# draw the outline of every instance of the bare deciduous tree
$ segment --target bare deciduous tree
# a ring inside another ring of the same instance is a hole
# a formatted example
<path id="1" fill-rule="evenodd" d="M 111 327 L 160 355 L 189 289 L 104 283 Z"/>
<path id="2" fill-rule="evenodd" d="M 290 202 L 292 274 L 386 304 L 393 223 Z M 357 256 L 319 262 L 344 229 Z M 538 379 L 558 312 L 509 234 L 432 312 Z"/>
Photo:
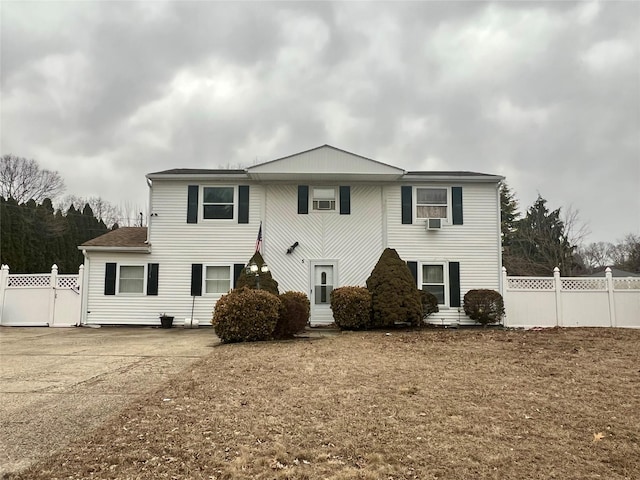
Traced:
<path id="1" fill-rule="evenodd" d="M 74 195 L 67 195 L 58 203 L 57 208 L 61 209 L 65 213 L 72 204 L 77 210 L 81 210 L 87 203 L 91 208 L 96 218 L 103 221 L 106 226 L 110 228 L 116 223 L 120 222 L 123 217 L 122 208 L 112 204 L 100 197 L 81 197 Z"/>
<path id="2" fill-rule="evenodd" d="M 24 203 L 31 199 L 35 200 L 37 203 L 41 203 L 45 198 L 53 199 L 62 193 L 65 188 L 64 182 L 58 172 L 44 169 L 41 169 L 36 161 L 32 159 L 27 159 L 9 154 L 2 156 L 0 164 L 0 195 L 6 199 L 12 198 L 19 203 Z"/>

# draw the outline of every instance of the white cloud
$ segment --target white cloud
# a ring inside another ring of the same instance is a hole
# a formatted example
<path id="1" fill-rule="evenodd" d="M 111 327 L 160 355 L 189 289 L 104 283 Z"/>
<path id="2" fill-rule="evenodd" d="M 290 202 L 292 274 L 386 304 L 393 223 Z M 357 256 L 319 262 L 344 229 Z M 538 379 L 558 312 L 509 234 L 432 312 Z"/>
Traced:
<path id="1" fill-rule="evenodd" d="M 638 57 L 638 47 L 634 48 L 622 39 L 610 39 L 593 44 L 581 57 L 581 60 L 592 70 L 598 73 L 611 74 L 617 74 L 616 70 L 622 67 L 626 67 L 631 61 L 635 65 L 636 73 L 640 65 L 640 61 Z"/>

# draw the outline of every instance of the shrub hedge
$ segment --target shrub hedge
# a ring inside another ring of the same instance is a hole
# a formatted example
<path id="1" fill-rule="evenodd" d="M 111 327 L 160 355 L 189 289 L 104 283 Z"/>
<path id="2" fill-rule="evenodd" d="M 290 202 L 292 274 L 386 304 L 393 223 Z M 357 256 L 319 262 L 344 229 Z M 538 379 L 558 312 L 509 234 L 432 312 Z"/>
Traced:
<path id="1" fill-rule="evenodd" d="M 439 312 L 439 309 L 437 297 L 431 293 L 425 290 L 419 290 L 419 294 L 421 302 L 423 314 L 423 318 L 427 319 L 426 318 L 432 314 Z"/>
<path id="2" fill-rule="evenodd" d="M 245 288 L 231 290 L 228 294 L 222 296 L 217 302 L 213 313 L 212 324 L 216 334 L 224 343 L 248 341 L 266 340 L 271 338 L 277 323 L 282 307 L 282 303 L 278 297 L 264 290 L 254 290 L 244 287 Z"/>
<path id="3" fill-rule="evenodd" d="M 346 286 L 334 289 L 331 293 L 331 307 L 333 314 L 334 321 L 339 328 L 345 330 L 358 330 L 370 328 L 372 324 L 371 317 L 371 294 L 367 288 L 361 287 Z"/>
<path id="4" fill-rule="evenodd" d="M 499 292 L 487 289 L 474 289 L 467 292 L 464 297 L 463 304 L 465 313 L 472 319 L 475 320 L 485 326 L 490 323 L 496 323 L 501 320 L 505 312 L 503 298 Z"/>
<path id="5" fill-rule="evenodd" d="M 289 291 L 278 296 L 282 304 L 282 308 L 275 329 L 273 333 L 273 337 L 279 339 L 291 338 L 296 334 L 304 330 L 309 321 L 310 313 L 310 302 L 306 294 L 299 292 Z"/>
<path id="6" fill-rule="evenodd" d="M 271 271 L 261 272 L 260 269 L 265 263 L 264 259 L 258 251 L 251 258 L 247 264 L 248 265 L 254 263 L 259 267 L 258 276 L 252 273 L 246 274 L 246 265 L 240 274 L 236 283 L 235 288 L 239 289 L 243 287 L 247 287 L 253 289 L 257 289 L 257 276 L 260 280 L 260 290 L 265 290 L 275 295 L 279 295 L 278 283 L 272 276 Z"/>

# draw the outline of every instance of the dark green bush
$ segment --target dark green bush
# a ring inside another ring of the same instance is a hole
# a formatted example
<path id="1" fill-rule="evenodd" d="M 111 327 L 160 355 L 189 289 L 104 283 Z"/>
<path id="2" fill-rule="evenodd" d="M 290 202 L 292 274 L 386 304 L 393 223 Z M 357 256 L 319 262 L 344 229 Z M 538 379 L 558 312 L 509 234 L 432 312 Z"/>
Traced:
<path id="1" fill-rule="evenodd" d="M 365 287 L 358 287 L 347 286 L 334 289 L 331 293 L 331 307 L 333 314 L 334 321 L 339 328 L 345 330 L 357 330 L 371 328 L 371 293 Z"/>
<path id="2" fill-rule="evenodd" d="M 282 306 L 279 318 L 272 336 L 278 339 L 292 338 L 296 334 L 304 330 L 308 323 L 310 315 L 310 303 L 307 295 L 301 292 L 288 291 L 279 296 Z"/>
<path id="3" fill-rule="evenodd" d="M 463 304 L 465 313 L 472 319 L 484 325 L 491 323 L 496 323 L 501 320 L 505 312 L 503 298 L 499 292 L 487 289 L 475 289 L 467 292 L 464 297 Z"/>
<path id="4" fill-rule="evenodd" d="M 260 281 L 260 290 L 265 290 L 275 295 L 279 295 L 278 287 L 278 283 L 272 276 L 271 271 L 261 272 L 260 269 L 265 263 L 264 259 L 258 251 L 251 258 L 247 264 L 247 266 L 254 263 L 259 267 L 258 274 Z M 244 287 L 253 289 L 257 289 L 257 276 L 253 273 L 246 273 L 246 266 L 245 266 L 238 278 L 235 287 L 238 289 Z"/>
<path id="5" fill-rule="evenodd" d="M 231 290 L 228 294 L 221 297 L 216 304 L 213 314 L 212 322 L 216 335 L 225 343 L 233 342 L 266 340 L 271 338 L 277 323 L 282 305 L 278 297 L 264 290 L 254 290 L 246 288 Z"/>
<path id="6" fill-rule="evenodd" d="M 373 328 L 392 326 L 396 323 L 406 322 L 413 326 L 418 326 L 422 324 L 422 307 L 415 281 L 407 265 L 398 255 L 394 249 L 387 248 L 383 252 L 366 283 L 368 289 L 372 296 L 372 310 Z"/>
<path id="7" fill-rule="evenodd" d="M 436 296 L 429 292 L 425 290 L 419 290 L 419 294 L 421 302 L 423 314 L 423 318 L 425 319 L 432 314 L 439 312 L 438 300 Z"/>

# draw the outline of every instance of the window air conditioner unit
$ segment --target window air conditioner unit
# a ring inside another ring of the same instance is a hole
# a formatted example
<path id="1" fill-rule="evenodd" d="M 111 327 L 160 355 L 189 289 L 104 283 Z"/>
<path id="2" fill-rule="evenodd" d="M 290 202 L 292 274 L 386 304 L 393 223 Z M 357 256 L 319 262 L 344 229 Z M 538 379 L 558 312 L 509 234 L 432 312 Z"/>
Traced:
<path id="1" fill-rule="evenodd" d="M 430 218 L 426 220 L 426 229 L 427 231 L 432 230 L 437 230 L 441 229 L 442 223 L 440 218 Z"/>
<path id="2" fill-rule="evenodd" d="M 314 201 L 315 207 L 315 209 L 320 210 L 331 210 L 335 208 L 335 201 L 329 200 L 316 200 Z"/>

